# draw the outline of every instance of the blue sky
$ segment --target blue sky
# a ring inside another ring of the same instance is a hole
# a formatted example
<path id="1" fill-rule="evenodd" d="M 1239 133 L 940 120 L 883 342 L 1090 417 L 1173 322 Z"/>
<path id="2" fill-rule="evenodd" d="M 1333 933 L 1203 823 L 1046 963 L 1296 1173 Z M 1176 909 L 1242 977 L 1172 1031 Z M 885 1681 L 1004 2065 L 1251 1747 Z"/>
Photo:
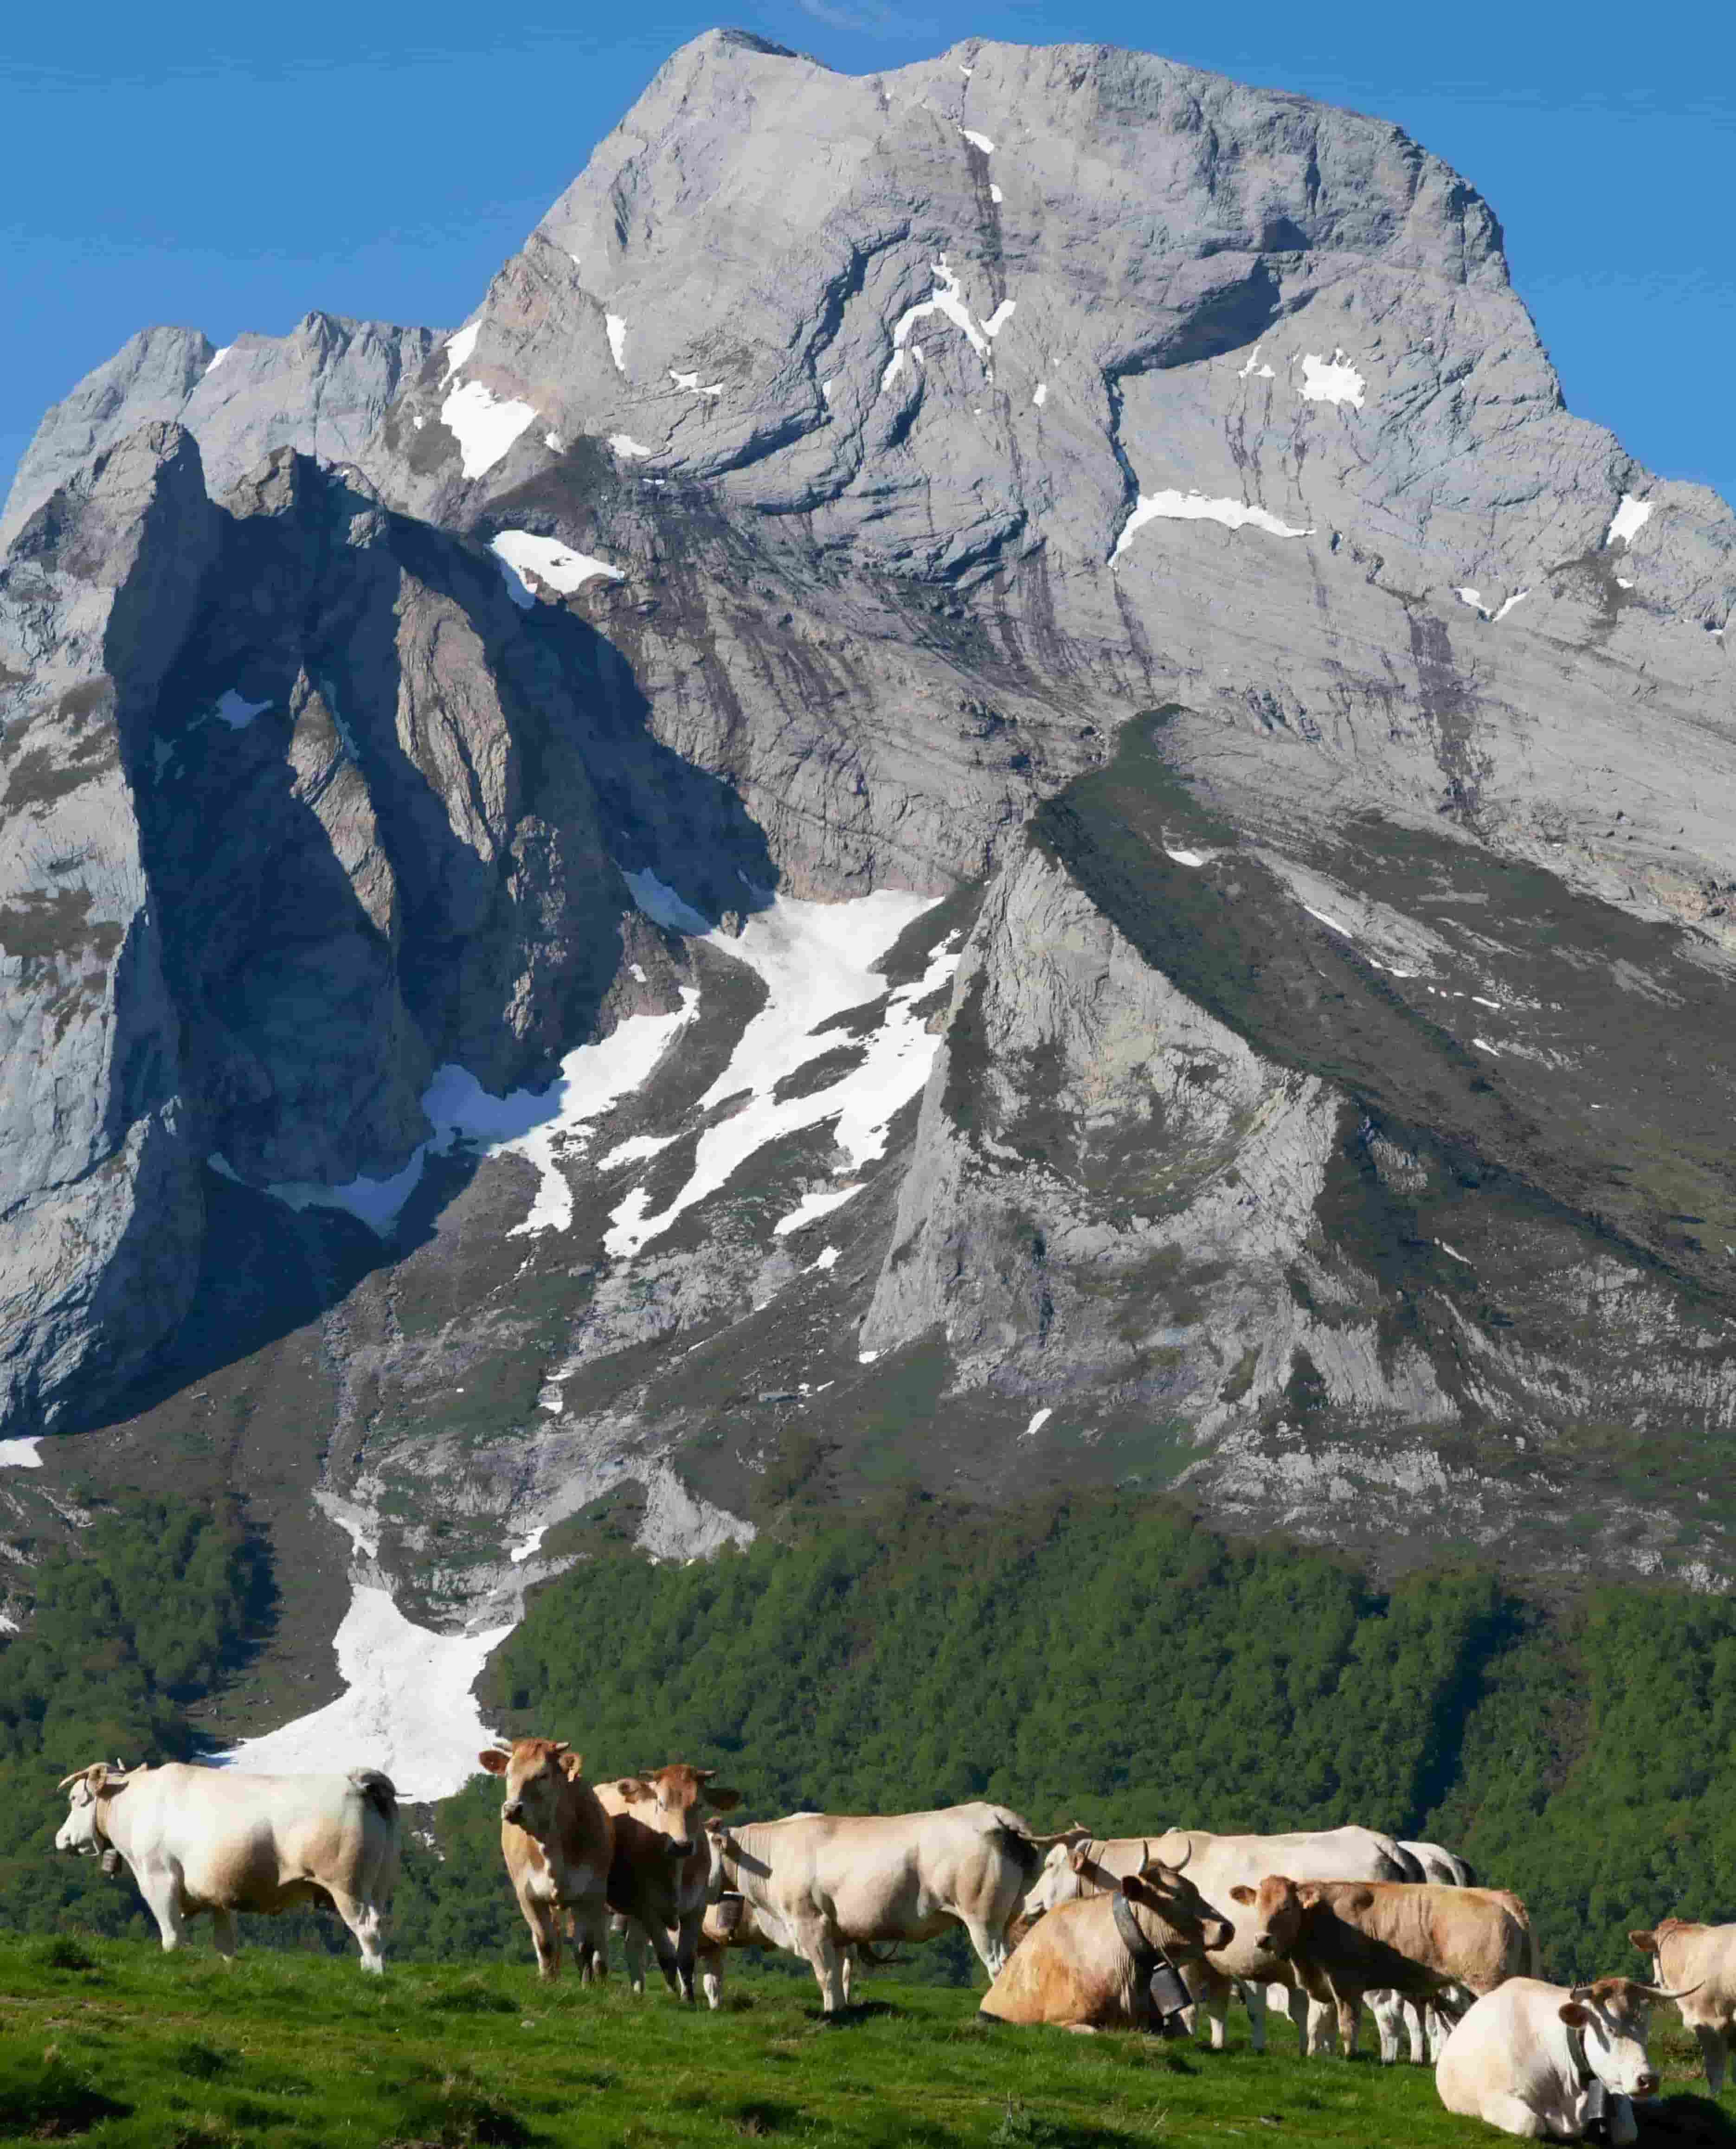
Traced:
<path id="1" fill-rule="evenodd" d="M 903 65 L 967 36 L 1114 42 L 1390 117 L 1465 174 L 1503 219 L 1512 264 L 1576 410 L 1607 424 L 1656 471 L 1708 481 L 1736 501 L 1736 280 L 1728 227 L 1736 163 L 1736 11 L 1728 5 L 1517 0 L 1474 8 L 1242 0 L 1232 7 L 1135 8 L 1111 0 L 1025 0 L 979 8 L 862 0 L 739 0 L 727 16 L 644 2 L 625 16 L 520 0 L 510 9 L 428 0 L 400 13 L 301 0 L 291 9 L 189 3 L 169 12 L 97 1 L 75 10 L 9 8 L 0 36 L 0 491 L 43 409 L 143 325 L 165 320 L 202 326 L 220 344 L 245 328 L 280 334 L 311 307 L 405 322 L 453 325 L 673 48 L 719 20 L 736 22 L 853 73 Z"/>

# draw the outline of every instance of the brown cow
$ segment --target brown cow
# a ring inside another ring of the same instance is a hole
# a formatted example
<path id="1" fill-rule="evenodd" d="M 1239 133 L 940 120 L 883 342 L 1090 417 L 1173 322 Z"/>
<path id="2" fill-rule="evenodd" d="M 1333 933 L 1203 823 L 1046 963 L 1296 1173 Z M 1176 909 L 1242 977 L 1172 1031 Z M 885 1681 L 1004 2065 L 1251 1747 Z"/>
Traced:
<path id="1" fill-rule="evenodd" d="M 582 1756 L 570 1750 L 566 1742 L 533 1738 L 516 1740 L 508 1752 L 491 1749 L 478 1755 L 482 1769 L 505 1779 L 501 1833 L 503 1857 L 521 1909 L 532 1935 L 541 1979 L 552 1980 L 561 1972 L 562 1922 L 571 1937 L 585 1982 L 606 1975 L 606 1888 L 615 1849 L 614 1822 L 584 1775 Z"/>
<path id="2" fill-rule="evenodd" d="M 1636 1948 L 1656 1960 L 1658 1985 L 1691 1988 L 1673 1996 L 1683 2025 L 1692 2030 L 1699 2045 L 1709 2091 L 1714 2097 L 1721 2094 L 1728 2051 L 1736 2024 L 1736 1925 L 1698 1924 L 1668 1916 L 1653 1929 L 1633 1930 L 1629 1936 Z"/>
<path id="3" fill-rule="evenodd" d="M 712 1850 L 696 1809 L 704 1804 L 727 1812 L 739 1804 L 739 1792 L 713 1784 L 716 1771 L 677 1762 L 657 1770 L 598 1785 L 599 1796 L 615 1823 L 614 1856 L 608 1879 L 608 1907 L 625 1917 L 629 1975 L 635 1992 L 644 1990 L 644 1948 L 648 1937 L 670 1991 L 690 2004 L 694 1999 L 697 1950 L 711 1884 Z"/>
<path id="4" fill-rule="evenodd" d="M 1032 1925 L 996 1975 L 979 2011 L 994 2018 L 1020 2025 L 1053 2024 L 1078 2031 L 1157 2026 L 1147 1984 L 1161 1954 L 1173 1964 L 1200 1961 L 1205 1950 L 1229 1946 L 1235 1930 L 1180 1870 L 1147 1857 L 1135 1871 L 1120 1877 L 1113 1891 L 1061 1903 Z"/>
<path id="5" fill-rule="evenodd" d="M 1311 1998 L 1336 2006 L 1342 2051 L 1354 2055 L 1362 2000 L 1371 1991 L 1391 1990 L 1405 1999 L 1436 2001 L 1456 1983 L 1480 1996 L 1533 1968 L 1535 1945 L 1523 1902 L 1507 1891 L 1402 1882 L 1295 1881 L 1281 1875 L 1230 1890 L 1231 1900 L 1248 1911 L 1242 1925 L 1252 1944 L 1286 1958 Z"/>

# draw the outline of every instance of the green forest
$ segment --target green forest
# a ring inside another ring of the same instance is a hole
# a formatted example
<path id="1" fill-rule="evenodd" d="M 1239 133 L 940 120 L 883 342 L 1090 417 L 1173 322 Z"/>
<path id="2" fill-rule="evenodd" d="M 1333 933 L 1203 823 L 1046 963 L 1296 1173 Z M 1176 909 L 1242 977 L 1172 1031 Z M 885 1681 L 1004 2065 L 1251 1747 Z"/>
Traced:
<path id="1" fill-rule="evenodd" d="M 605 1775 L 682 1758 L 717 1767 L 756 1815 L 809 1806 L 887 1812 L 989 1796 L 1046 1829 L 1076 1819 L 1102 1833 L 1155 1831 L 1175 1824 L 1249 1830 L 1356 1821 L 1448 1844 L 1530 1903 L 1552 1975 L 1638 1969 L 1626 1931 L 1669 1912 L 1717 1920 L 1736 1911 L 1736 1603 L 1615 1584 L 1527 1595 L 1487 1571 L 1418 1573 L 1385 1588 L 1320 1552 L 1227 1542 L 1161 1502 L 1106 1492 L 987 1512 L 903 1495 L 871 1514 L 805 1517 L 786 1535 L 687 1566 L 657 1566 L 601 1537 L 570 1572 L 541 1588 L 484 1677 L 485 1708 L 502 1729 L 566 1737 Z M 140 1502 L 96 1524 L 83 1558 L 57 1556 L 39 1569 L 34 1627 L 0 1653 L 0 1925 L 148 1930 L 132 1889 L 52 1854 L 60 1775 L 97 1755 L 169 1758 L 198 1749 L 187 1714 L 244 1655 L 263 1595 L 252 1550 L 234 1527 L 169 1502 Z M 498 1855 L 498 1792 L 481 1780 L 429 1814 L 435 1845 L 414 1839 L 396 1903 L 395 1951 L 403 1957 L 528 1956 Z M 254 1944 L 340 1945 L 336 1925 L 309 1919 L 251 1925 Z M 963 1947 L 923 1950 L 910 1969 L 942 1977 L 969 1973 Z"/>

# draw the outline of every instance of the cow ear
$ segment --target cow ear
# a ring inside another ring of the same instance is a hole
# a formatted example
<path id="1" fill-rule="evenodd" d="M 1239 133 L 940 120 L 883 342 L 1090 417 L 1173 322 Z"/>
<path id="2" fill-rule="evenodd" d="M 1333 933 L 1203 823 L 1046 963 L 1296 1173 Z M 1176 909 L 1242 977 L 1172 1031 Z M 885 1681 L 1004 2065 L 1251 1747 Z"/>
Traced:
<path id="1" fill-rule="evenodd" d="M 482 1751 L 478 1756 L 479 1764 L 484 1771 L 495 1775 L 505 1774 L 510 1764 L 510 1755 L 493 1749 Z"/>
<path id="2" fill-rule="evenodd" d="M 1353 1911 L 1365 1911 L 1372 1908 L 1376 1900 L 1371 1890 L 1365 1887 L 1357 1890 L 1348 1900 L 1346 1906 Z"/>
<path id="3" fill-rule="evenodd" d="M 551 1750 L 552 1754 L 558 1756 L 567 1753 L 570 1749 L 570 1743 L 564 1740 L 551 1741 Z"/>
<path id="4" fill-rule="evenodd" d="M 1576 2001 L 1569 2000 L 1560 2006 L 1558 2012 L 1560 2021 L 1572 2027 L 1583 2027 L 1591 2021 L 1590 2011 Z"/>
<path id="5" fill-rule="evenodd" d="M 1636 1949 L 1648 1955 L 1655 1955 L 1658 1950 L 1658 1933 L 1653 1930 L 1633 1930 L 1629 1934 L 1630 1941 Z"/>
<path id="6" fill-rule="evenodd" d="M 1084 1876 L 1090 1865 L 1089 1850 L 1089 1840 L 1074 1845 L 1069 1855 L 1069 1861 L 1074 1874 Z"/>
<path id="7" fill-rule="evenodd" d="M 1245 1884 L 1238 1884 L 1232 1886 L 1228 1892 L 1232 1900 L 1243 1905 L 1251 1905 L 1256 1901 L 1256 1890 Z"/>
<path id="8" fill-rule="evenodd" d="M 708 1787 L 705 1794 L 706 1804 L 720 1811 L 729 1811 L 739 1805 L 742 1795 L 738 1789 L 719 1786 Z"/>
<path id="9" fill-rule="evenodd" d="M 654 1796 L 653 1787 L 642 1779 L 631 1777 L 617 1780 L 614 1787 L 618 1795 L 629 1803 L 639 1803 L 648 1799 Z"/>
<path id="10" fill-rule="evenodd" d="M 1324 1900 L 1321 1890 L 1317 1885 L 1311 1882 L 1303 1884 L 1296 1890 L 1298 1903 L 1305 1909 L 1313 1909 L 1318 1907 Z"/>
<path id="11" fill-rule="evenodd" d="M 577 1781 L 582 1776 L 584 1763 L 582 1754 L 568 1750 L 560 1754 L 560 1765 L 569 1780 Z"/>
<path id="12" fill-rule="evenodd" d="M 1119 1892 L 1130 1900 L 1138 1900 L 1135 1894 L 1138 1876 L 1132 1875 L 1123 1875 L 1119 1877 L 1117 1883 Z"/>

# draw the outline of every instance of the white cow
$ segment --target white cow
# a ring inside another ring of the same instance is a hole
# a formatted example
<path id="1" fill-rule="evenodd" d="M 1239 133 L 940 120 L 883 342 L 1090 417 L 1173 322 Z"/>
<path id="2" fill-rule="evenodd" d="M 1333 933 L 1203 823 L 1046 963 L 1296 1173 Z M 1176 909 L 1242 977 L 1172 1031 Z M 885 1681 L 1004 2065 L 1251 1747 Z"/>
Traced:
<path id="1" fill-rule="evenodd" d="M 843 2002 L 842 1951 L 851 1945 L 933 1938 L 954 1924 L 963 1925 L 992 1978 L 1011 1952 L 1007 1932 L 1049 1847 L 1064 1838 L 1039 1835 L 1012 1810 L 984 1801 L 893 1817 L 798 1814 L 774 1821 L 715 1829 L 717 1885 L 733 1890 L 813 1967 L 828 2015 Z"/>
<path id="2" fill-rule="evenodd" d="M 68 1814 L 55 1838 L 57 1850 L 89 1855 L 117 1853 L 126 1864 L 158 1923 L 165 1951 L 180 1945 L 189 1917 L 209 1910 L 219 1955 L 233 1960 L 239 1943 L 235 1912 L 274 1914 L 326 1896 L 360 1943 L 363 1970 L 382 1973 L 381 1930 L 401 1855 L 401 1824 L 394 1785 L 380 1771 L 359 1768 L 345 1775 L 263 1775 L 174 1764 L 123 1770 L 100 1763 L 63 1779 L 71 1795 Z"/>
<path id="3" fill-rule="evenodd" d="M 1437 2091 L 1446 2108 L 1516 2136 L 1558 2140 L 1582 2139 L 1606 2101 L 1609 2141 L 1619 2149 L 1638 2138 L 1630 2099 L 1655 2094 L 1660 2080 L 1646 2051 L 1650 2008 L 1658 2001 L 1683 1996 L 1618 1976 L 1568 1988 L 1522 1976 L 1512 1979 L 1477 2001 L 1450 2033 L 1437 2066 Z"/>

